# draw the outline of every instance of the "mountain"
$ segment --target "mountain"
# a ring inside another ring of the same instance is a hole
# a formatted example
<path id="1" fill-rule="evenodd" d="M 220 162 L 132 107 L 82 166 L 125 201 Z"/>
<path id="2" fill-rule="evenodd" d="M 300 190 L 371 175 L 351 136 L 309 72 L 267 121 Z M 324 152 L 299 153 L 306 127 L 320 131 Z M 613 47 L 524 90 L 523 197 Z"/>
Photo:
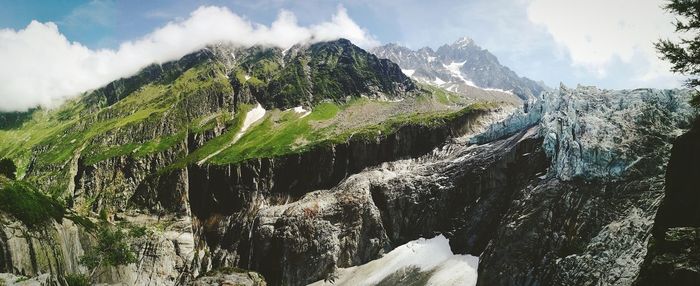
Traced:
<path id="1" fill-rule="evenodd" d="M 478 102 L 438 88 L 417 84 L 404 75 L 396 64 L 377 57 L 342 39 L 335 41 L 295 46 L 287 50 L 258 46 L 245 48 L 228 45 L 214 45 L 162 65 L 151 65 L 132 77 L 121 79 L 69 101 L 55 109 L 37 108 L 24 113 L 0 114 L 0 158 L 9 159 L 12 171 L 0 176 L 0 206 L 0 218 L 3 224 L 0 239 L 0 271 L 30 276 L 54 272 L 48 279 L 57 279 L 69 274 L 84 273 L 80 257 L 98 245 L 101 229 L 138 230 L 139 236 L 129 237 L 129 242 L 145 261 L 141 268 L 117 267 L 91 278 L 103 283 L 170 284 L 175 282 L 188 283 L 210 270 L 222 270 L 219 275 L 234 275 L 222 268 L 243 263 L 241 256 L 232 260 L 224 254 L 232 246 L 204 238 L 215 236 L 210 226 L 226 223 L 220 220 L 246 210 L 250 199 L 272 205 L 298 199 L 312 188 L 334 184 L 351 174 L 373 164 L 424 154 L 448 138 L 463 133 L 478 115 L 502 109 L 501 104 Z M 61 238 L 54 241 L 24 239 L 18 232 L 35 232 Z M 45 215 L 39 206 L 46 202 L 56 206 L 55 212 Z M 160 273 L 154 276 L 141 274 L 151 271 Z M 146 250 L 158 253 L 143 256 Z"/>
<path id="2" fill-rule="evenodd" d="M 483 49 L 474 43 L 471 39 L 464 37 L 451 44 L 441 46 L 435 51 L 428 47 L 421 48 L 415 51 L 396 44 L 388 44 L 370 50 L 379 57 L 391 60 L 399 65 L 405 74 L 419 81 L 439 86 L 451 91 L 463 93 L 472 91 L 476 88 L 506 92 L 511 93 L 521 100 L 526 100 L 539 96 L 541 92 L 547 89 L 544 85 L 524 77 L 520 77 L 507 67 L 501 65 L 496 57 L 487 50 Z M 493 93 L 489 95 L 517 101 L 514 97 L 497 93 Z"/>
<path id="3" fill-rule="evenodd" d="M 447 285 L 654 285 L 664 278 L 691 286 L 696 274 L 697 226 L 693 176 L 697 128 L 687 132 L 698 112 L 688 104 L 691 90 L 608 90 L 582 86 L 543 91 L 523 104 L 509 103 L 481 88 L 452 92 L 405 75 L 397 64 L 364 51 L 345 40 L 295 46 L 287 50 L 260 46 L 244 48 L 224 44 L 211 46 L 172 62 L 148 67 L 132 77 L 120 79 L 50 110 L 39 108 L 27 112 L 0 115 L 0 235 L 0 281 L 54 284 L 202 285 L 221 284 L 264 285 L 394 285 L 409 281 Z M 446 65 L 459 59 L 444 54 Z"/>

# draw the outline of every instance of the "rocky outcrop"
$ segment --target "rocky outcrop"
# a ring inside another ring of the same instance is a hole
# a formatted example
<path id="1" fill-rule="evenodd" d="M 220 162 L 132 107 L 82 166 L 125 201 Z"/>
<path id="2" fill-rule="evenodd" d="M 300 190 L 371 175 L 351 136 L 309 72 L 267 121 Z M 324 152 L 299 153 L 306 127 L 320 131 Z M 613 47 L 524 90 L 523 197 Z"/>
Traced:
<path id="1" fill-rule="evenodd" d="M 27 276 L 37 276 L 43 274 L 48 274 L 54 277 L 65 272 L 71 273 L 85 270 L 79 263 L 79 258 L 83 253 L 83 246 L 89 239 L 86 233 L 78 226 L 67 220 L 60 223 L 54 222 L 39 231 L 32 231 L 22 224 L 4 217 L 0 218 L 3 223 L 0 227 L 0 272 L 12 273 Z"/>
<path id="2" fill-rule="evenodd" d="M 590 87 L 571 89 L 562 86 L 559 91 L 545 95 L 543 117 L 541 123 L 544 147 L 551 161 L 549 173 L 516 193 L 505 217 L 501 221 L 495 236 L 481 257 L 478 282 L 482 285 L 576 285 L 580 284 L 615 285 L 631 285 L 639 273 L 640 266 L 645 257 L 648 238 L 659 203 L 663 197 L 665 164 L 669 156 L 673 137 L 687 125 L 693 111 L 687 103 L 689 93 L 685 91 L 661 90 L 606 91 Z"/>
<path id="3" fill-rule="evenodd" d="M 60 284 L 66 275 L 73 274 L 87 275 L 88 269 L 80 263 L 80 258 L 96 243 L 94 233 L 64 218 L 62 222 L 54 222 L 39 230 L 29 230 L 23 224 L 9 220 L 3 220 L 6 224 L 0 225 L 0 273 L 10 273 L 6 280 L 10 280 L 15 275 L 30 277 L 39 277 L 38 281 L 49 280 Z M 112 284 L 125 283 L 131 285 L 174 285 L 178 283 L 186 284 L 200 273 L 190 265 L 197 254 L 194 247 L 194 238 L 192 234 L 191 222 L 188 217 L 178 218 L 170 216 L 160 217 L 133 213 L 126 217 L 121 217 L 120 221 L 136 225 L 161 225 L 162 229 L 144 234 L 143 236 L 130 238 L 130 243 L 137 256 L 138 263 L 115 267 L 102 267 L 98 269 L 94 282 Z M 4 276 L 0 274 L 0 282 Z"/>
<path id="4" fill-rule="evenodd" d="M 217 270 L 207 273 L 193 281 L 192 285 L 197 286 L 222 285 L 251 286 L 263 286 L 267 285 L 264 279 L 260 274 L 239 269 L 231 268 L 226 268 Z"/>
<path id="5" fill-rule="evenodd" d="M 205 218 L 209 212 L 222 213 L 234 212 L 242 202 L 246 202 L 244 193 L 255 192 L 262 192 L 273 196 L 277 194 L 281 195 L 281 202 L 291 198 L 295 199 L 312 190 L 332 187 L 348 176 L 358 172 L 367 167 L 394 160 L 415 157 L 428 153 L 451 137 L 455 137 L 481 127 L 479 123 L 493 111 L 473 111 L 454 119 L 443 126 L 426 126 L 418 124 L 410 124 L 399 128 L 396 132 L 372 139 L 356 138 L 343 143 L 317 147 L 307 152 L 271 158 L 254 159 L 231 165 L 192 165 L 188 167 L 189 185 L 192 186 L 190 200 L 194 214 Z"/>
<path id="6" fill-rule="evenodd" d="M 698 188 L 697 179 L 699 175 L 697 165 L 700 160 L 700 120 L 696 120 L 693 128 L 689 131 L 676 139 L 674 143 L 665 178 L 666 182 L 665 196 L 657 213 L 647 255 L 643 267 L 636 285 L 657 285 L 661 284 L 686 285 L 695 285 L 700 279 L 700 192 Z"/>
<path id="7" fill-rule="evenodd" d="M 402 73 L 398 65 L 388 60 L 379 58 L 356 46 L 346 39 L 294 46 L 284 52 L 280 48 L 255 47 L 246 49 L 224 46 L 215 47 L 218 55 L 235 55 L 229 58 L 234 64 L 229 76 L 231 83 L 237 93 L 244 95 L 246 99 L 253 98 L 267 110 L 275 108 L 287 109 L 299 106 L 311 107 L 323 101 L 344 102 L 352 98 L 363 97 L 395 100 L 405 97 L 417 89 L 414 83 Z"/>
<path id="8" fill-rule="evenodd" d="M 540 141 L 532 138 L 537 132 L 524 132 L 494 144 L 473 149 L 466 148 L 469 140 L 464 138 L 435 150 L 425 145 L 425 150 L 408 148 L 421 140 L 408 135 L 420 133 L 425 138 L 432 138 L 431 131 L 442 135 L 445 131 L 410 130 L 410 125 L 407 130 L 399 131 L 396 138 L 388 137 L 394 149 L 380 149 L 383 153 L 357 153 L 351 157 L 377 160 L 401 150 L 410 151 L 403 156 L 426 154 L 415 159 L 400 160 L 363 171 L 344 180 L 332 189 L 308 192 L 322 186 L 318 181 L 300 181 L 303 185 L 261 180 L 257 178 L 271 178 L 272 172 L 249 173 L 240 178 L 255 178 L 249 186 L 244 188 L 223 179 L 239 176 L 235 170 L 198 176 L 190 169 L 190 177 L 200 181 L 190 183 L 190 199 L 202 242 L 212 253 L 210 260 L 213 267 L 236 266 L 260 271 L 272 285 L 298 285 L 322 279 L 339 267 L 347 267 L 364 263 L 401 244 L 419 237 L 431 236 L 435 233 L 445 233 L 450 237 L 456 237 L 453 247 L 463 253 L 480 253 L 503 212 L 510 194 L 536 173 L 543 172 L 547 162 Z M 278 172 L 293 172 L 299 168 L 279 168 L 279 164 L 269 164 Z M 339 178 L 327 177 L 325 182 L 334 186 Z M 484 126 L 474 126 L 466 130 L 481 131 Z M 338 164 L 347 164 L 347 160 L 332 160 Z M 376 149 L 365 147 L 357 150 L 365 152 Z M 316 176 L 332 173 L 311 171 Z M 382 141 L 361 143 L 382 145 Z M 321 153 L 309 153 L 319 160 Z M 336 168 L 332 165 L 320 169 Z"/>
<path id="9" fill-rule="evenodd" d="M 517 192 L 493 239 L 480 258 L 478 285 L 577 285 L 589 283 L 599 285 L 630 285 L 636 276 L 646 250 L 646 238 L 649 233 L 658 201 L 663 196 L 660 176 L 647 180 L 618 183 L 594 184 L 581 181 L 575 182 L 564 182 L 553 178 L 540 180 Z"/>

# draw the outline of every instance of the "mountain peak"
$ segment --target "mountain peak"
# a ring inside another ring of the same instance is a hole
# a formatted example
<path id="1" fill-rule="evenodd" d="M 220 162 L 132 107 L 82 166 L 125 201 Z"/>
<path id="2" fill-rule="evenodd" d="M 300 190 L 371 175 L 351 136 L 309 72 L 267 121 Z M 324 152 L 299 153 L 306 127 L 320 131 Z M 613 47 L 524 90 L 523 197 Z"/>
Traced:
<path id="1" fill-rule="evenodd" d="M 538 96 L 545 88 L 539 84 L 527 78 L 521 78 L 507 67 L 500 64 L 495 56 L 488 51 L 480 47 L 470 37 L 461 37 L 451 44 L 444 44 L 435 51 L 427 47 L 416 51 L 401 46 L 389 45 L 375 48 L 371 51 L 380 57 L 385 58 L 397 63 L 403 69 L 409 72 L 414 79 L 443 87 L 451 91 L 456 92 L 462 89 L 469 90 L 476 88 L 491 90 L 500 90 L 518 97 L 522 100 L 527 100 L 532 97 Z"/>
<path id="2" fill-rule="evenodd" d="M 474 41 L 470 38 L 466 36 L 463 36 L 453 43 L 453 46 L 464 46 L 473 45 L 474 43 Z"/>

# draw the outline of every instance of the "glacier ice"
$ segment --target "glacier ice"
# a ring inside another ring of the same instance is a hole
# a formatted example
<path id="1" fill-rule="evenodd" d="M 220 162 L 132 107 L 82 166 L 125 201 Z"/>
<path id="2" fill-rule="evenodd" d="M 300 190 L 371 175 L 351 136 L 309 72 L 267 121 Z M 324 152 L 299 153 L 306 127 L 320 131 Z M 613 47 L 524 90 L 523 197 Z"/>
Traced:
<path id="1" fill-rule="evenodd" d="M 583 86 L 571 89 L 561 85 L 560 90 L 544 93 L 542 127 L 544 138 L 544 147 L 552 162 L 552 174 L 562 180 L 583 179 L 589 180 L 612 179 L 634 174 L 637 168 L 663 168 L 663 166 L 649 166 L 662 150 L 649 150 L 652 141 L 677 136 L 689 123 L 695 111 L 689 104 L 690 90 L 666 90 L 646 89 L 624 90 L 607 90 Z"/>

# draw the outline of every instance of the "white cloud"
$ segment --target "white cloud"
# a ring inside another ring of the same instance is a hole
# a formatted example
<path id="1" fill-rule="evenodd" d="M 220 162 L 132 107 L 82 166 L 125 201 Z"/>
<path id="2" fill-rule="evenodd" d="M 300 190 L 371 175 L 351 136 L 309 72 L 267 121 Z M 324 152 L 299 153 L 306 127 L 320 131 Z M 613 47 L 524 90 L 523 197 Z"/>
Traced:
<path id="1" fill-rule="evenodd" d="M 572 0 L 531 0 L 527 11 L 530 21 L 544 26 L 556 41 L 567 49 L 575 66 L 582 67 L 602 78 L 607 76 L 612 64 L 621 62 L 626 64 L 641 60 L 645 62 L 645 70 L 639 72 L 635 81 L 642 83 L 657 80 L 663 77 L 672 77 L 667 63 L 660 60 L 652 44 L 661 37 L 667 38 L 673 34 L 672 17 L 661 8 L 665 1 L 658 0 L 590 0 L 586 1 Z"/>
<path id="2" fill-rule="evenodd" d="M 0 29 L 0 82 L 0 111 L 21 111 L 38 105 L 50 107 L 82 92 L 102 86 L 117 78 L 131 75 L 150 63 L 161 63 L 176 59 L 211 43 L 230 42 L 243 46 L 249 46 L 258 44 L 286 48 L 297 43 L 322 41 L 345 38 L 362 47 L 370 47 L 379 43 L 374 38 L 351 19 L 344 8 L 340 7 L 330 21 L 306 27 L 299 26 L 295 16 L 291 12 L 281 11 L 275 22 L 268 26 L 250 22 L 225 8 L 207 6 L 198 8 L 185 20 L 171 22 L 138 40 L 122 43 L 117 50 L 92 50 L 76 42 L 71 42 L 61 34 L 55 24 L 32 21 L 24 30 Z"/>

